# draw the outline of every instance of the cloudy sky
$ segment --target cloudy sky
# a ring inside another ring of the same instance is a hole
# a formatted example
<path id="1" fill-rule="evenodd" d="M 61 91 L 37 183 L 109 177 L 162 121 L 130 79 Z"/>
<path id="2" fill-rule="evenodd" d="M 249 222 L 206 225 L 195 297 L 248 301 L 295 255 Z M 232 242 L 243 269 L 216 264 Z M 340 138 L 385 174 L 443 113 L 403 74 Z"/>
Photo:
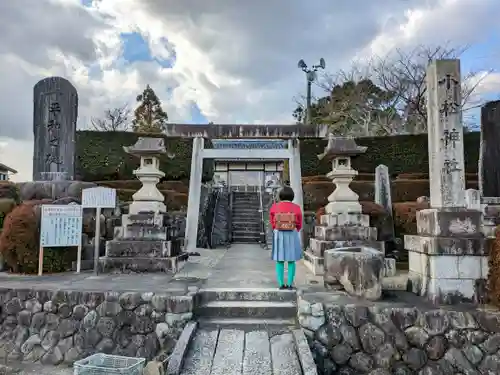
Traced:
<path id="1" fill-rule="evenodd" d="M 463 58 L 463 70 L 500 69 L 500 1 L 496 0 L 251 0 L 19 0 L 0 2 L 0 161 L 16 169 L 20 172 L 14 180 L 31 180 L 33 143 L 32 128 L 33 107 L 32 88 L 38 80 L 51 75 L 60 75 L 70 80 L 78 89 L 80 101 L 78 128 L 88 128 L 90 118 L 101 114 L 104 109 L 133 102 L 136 96 L 149 82 L 160 97 L 171 121 L 193 123 L 291 123 L 294 100 L 305 88 L 305 77 L 297 67 L 297 61 L 302 58 L 311 65 L 324 56 L 330 72 L 349 65 L 350 60 L 385 53 L 396 47 L 407 48 L 423 43 L 434 44 L 450 41 L 456 44 L 468 44 L 472 46 Z M 481 88 L 483 94 L 498 98 L 500 91 L 500 75 L 491 74 Z"/>

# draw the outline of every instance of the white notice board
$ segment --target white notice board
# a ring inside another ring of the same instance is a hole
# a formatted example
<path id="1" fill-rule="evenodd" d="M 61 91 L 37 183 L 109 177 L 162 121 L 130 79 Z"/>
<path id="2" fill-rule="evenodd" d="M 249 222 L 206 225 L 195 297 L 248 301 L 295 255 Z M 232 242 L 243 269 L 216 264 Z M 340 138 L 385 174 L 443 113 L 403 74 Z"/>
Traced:
<path id="1" fill-rule="evenodd" d="M 116 189 L 105 187 L 94 187 L 92 188 L 87 188 L 82 190 L 82 208 L 116 208 Z"/>
<path id="2" fill-rule="evenodd" d="M 40 247 L 61 247 L 80 246 L 82 234 L 82 206 L 78 205 L 42 205 L 41 214 Z"/>

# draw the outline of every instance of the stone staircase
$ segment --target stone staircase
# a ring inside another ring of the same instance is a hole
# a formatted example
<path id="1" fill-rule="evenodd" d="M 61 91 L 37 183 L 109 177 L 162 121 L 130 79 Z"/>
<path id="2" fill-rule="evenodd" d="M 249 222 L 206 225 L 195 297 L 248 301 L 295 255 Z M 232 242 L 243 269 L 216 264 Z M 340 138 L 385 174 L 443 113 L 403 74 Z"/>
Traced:
<path id="1" fill-rule="evenodd" d="M 274 289 L 206 289 L 200 291 L 196 298 L 194 311 L 197 321 L 196 328 L 189 336 L 189 343 L 184 345 L 182 360 L 171 364 L 171 368 L 181 367 L 180 375 L 253 375 L 257 374 L 268 375 L 318 375 L 305 335 L 297 322 L 297 297 L 295 291 L 281 291 Z M 167 375 L 176 371 L 167 371 Z"/>
<path id="2" fill-rule="evenodd" d="M 259 193 L 255 192 L 233 192 L 232 213 L 232 243 L 258 243 L 261 237 L 262 217 L 260 210 L 260 206 Z"/>
<path id="3" fill-rule="evenodd" d="M 201 327 L 215 328 L 259 329 L 280 329 L 286 327 L 296 327 L 297 305 L 297 297 L 295 291 L 271 289 L 204 289 L 197 295 L 195 314 Z"/>

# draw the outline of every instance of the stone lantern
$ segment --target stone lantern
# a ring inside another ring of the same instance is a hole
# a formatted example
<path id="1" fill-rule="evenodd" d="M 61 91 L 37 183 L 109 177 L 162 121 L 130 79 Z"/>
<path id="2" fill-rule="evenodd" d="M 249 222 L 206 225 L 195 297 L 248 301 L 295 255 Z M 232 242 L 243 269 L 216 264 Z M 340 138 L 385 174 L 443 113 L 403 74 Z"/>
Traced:
<path id="1" fill-rule="evenodd" d="M 142 187 L 132 196 L 133 202 L 130 206 L 129 211 L 132 215 L 141 212 L 147 212 L 162 213 L 166 212 L 166 207 L 164 203 L 164 197 L 156 186 L 165 174 L 159 169 L 160 165 L 159 157 L 167 153 L 163 138 L 158 138 L 140 137 L 134 145 L 130 146 L 123 146 L 124 150 L 129 154 L 140 157 L 140 167 L 133 172 L 142 183 Z"/>
<path id="2" fill-rule="evenodd" d="M 359 201 L 359 197 L 349 186 L 352 181 L 358 172 L 351 167 L 351 158 L 357 156 L 366 152 L 367 147 L 357 145 L 353 137 L 336 137 L 331 133 L 328 138 L 328 142 L 323 154 L 317 156 L 321 160 L 325 158 L 332 161 L 332 171 L 327 174 L 327 177 L 331 179 L 336 186 L 335 190 L 328 198 L 329 203 L 325 207 L 325 212 L 328 214 L 353 213 L 361 213 L 362 209 Z"/>

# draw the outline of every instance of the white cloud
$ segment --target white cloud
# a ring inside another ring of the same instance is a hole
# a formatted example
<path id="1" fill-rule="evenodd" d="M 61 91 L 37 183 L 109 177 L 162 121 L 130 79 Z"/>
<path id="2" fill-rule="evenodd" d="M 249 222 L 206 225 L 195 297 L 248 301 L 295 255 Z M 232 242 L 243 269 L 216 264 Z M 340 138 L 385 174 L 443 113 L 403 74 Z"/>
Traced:
<path id="1" fill-rule="evenodd" d="M 0 69 L 4 78 L 0 83 L 0 135 L 6 144 L 0 155 L 0 161 L 19 170 L 18 179 L 29 179 L 31 174 L 31 156 L 26 151 L 32 143 L 32 87 L 38 80 L 48 75 L 61 75 L 69 79 L 78 89 L 80 101 L 80 127 L 85 127 L 90 117 L 99 115 L 105 108 L 132 102 L 148 82 L 162 99 L 171 121 L 189 121 L 191 107 L 196 104 L 210 121 L 225 123 L 235 122 L 250 123 L 289 123 L 294 105 L 293 97 L 305 90 L 305 78 L 296 65 L 300 57 L 313 64 L 324 56 L 329 71 L 345 66 L 352 58 L 385 52 L 395 47 L 406 47 L 421 43 L 475 43 L 499 28 L 495 19 L 500 7 L 498 0 L 390 0 L 337 2 L 320 0 L 314 2 L 270 0 L 236 1 L 228 0 L 94 0 L 90 8 L 82 7 L 78 0 L 38 0 L 28 7 L 19 1 L 0 1 Z M 156 61 L 128 63 L 122 59 L 123 46 L 120 34 L 137 31 L 146 39 L 155 58 L 176 60 L 172 69 L 163 68 Z M 495 74 L 483 81 L 481 89 L 495 91 Z"/>
<path id="2" fill-rule="evenodd" d="M 486 96 L 495 95 L 500 96 L 500 72 L 490 72 L 486 71 L 481 73 L 474 77 L 474 81 L 469 83 L 477 86 L 475 93 L 476 96 Z"/>

